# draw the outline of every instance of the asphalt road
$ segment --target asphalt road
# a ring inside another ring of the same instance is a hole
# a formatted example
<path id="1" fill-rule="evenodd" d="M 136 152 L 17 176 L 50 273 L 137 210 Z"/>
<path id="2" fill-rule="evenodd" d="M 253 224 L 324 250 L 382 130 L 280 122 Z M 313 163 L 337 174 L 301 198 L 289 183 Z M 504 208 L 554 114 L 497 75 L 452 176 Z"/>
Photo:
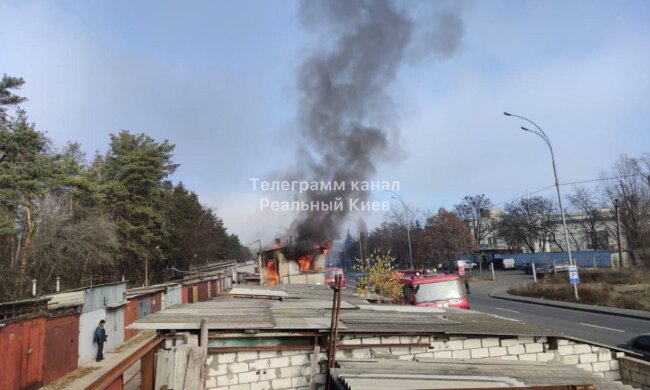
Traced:
<path id="1" fill-rule="evenodd" d="M 520 270 L 513 271 L 500 271 L 496 273 L 497 281 L 481 281 L 470 283 L 471 291 L 469 298 L 471 309 L 504 317 L 559 330 L 568 335 L 598 343 L 615 346 L 625 342 L 639 334 L 650 332 L 650 321 L 605 314 L 587 312 L 500 299 L 489 297 L 489 293 L 502 286 L 532 282 L 532 275 L 526 275 Z M 478 275 L 478 271 L 473 271 L 472 275 Z"/>

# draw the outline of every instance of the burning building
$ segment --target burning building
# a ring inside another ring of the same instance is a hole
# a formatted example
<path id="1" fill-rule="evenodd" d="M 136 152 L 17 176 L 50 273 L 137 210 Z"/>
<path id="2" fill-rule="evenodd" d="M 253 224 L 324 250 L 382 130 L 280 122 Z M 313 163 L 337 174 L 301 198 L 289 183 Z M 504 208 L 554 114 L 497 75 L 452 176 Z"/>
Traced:
<path id="1" fill-rule="evenodd" d="M 272 248 L 261 252 L 258 255 L 260 274 L 260 284 L 270 286 L 278 284 L 324 284 L 324 272 L 327 266 L 328 262 L 329 243 L 317 245 L 312 245 L 302 244 L 294 245 L 292 240 L 285 242 L 277 238 Z"/>

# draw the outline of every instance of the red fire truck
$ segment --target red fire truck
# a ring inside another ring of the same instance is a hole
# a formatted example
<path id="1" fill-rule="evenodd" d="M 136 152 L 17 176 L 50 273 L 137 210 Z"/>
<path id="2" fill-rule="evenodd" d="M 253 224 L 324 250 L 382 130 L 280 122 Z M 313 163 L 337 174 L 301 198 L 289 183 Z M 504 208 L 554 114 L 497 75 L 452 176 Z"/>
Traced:
<path id="1" fill-rule="evenodd" d="M 448 307 L 465 309 L 469 309 L 469 304 L 467 296 L 470 292 L 468 283 L 465 281 L 464 289 L 459 275 L 449 274 L 429 274 L 418 272 L 403 272 L 404 276 L 400 279 L 404 289 L 404 298 L 406 304 L 418 306 L 428 306 L 445 308 Z"/>

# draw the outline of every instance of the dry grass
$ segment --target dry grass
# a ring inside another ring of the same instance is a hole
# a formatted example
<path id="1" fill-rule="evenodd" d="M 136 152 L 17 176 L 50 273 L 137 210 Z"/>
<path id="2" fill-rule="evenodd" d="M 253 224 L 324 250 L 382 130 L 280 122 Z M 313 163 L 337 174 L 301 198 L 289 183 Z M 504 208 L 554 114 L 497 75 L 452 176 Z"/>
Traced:
<path id="1" fill-rule="evenodd" d="M 589 270 L 580 272 L 580 282 L 579 287 L 580 303 L 612 307 L 650 311 L 650 273 L 643 269 L 630 269 L 623 272 L 612 270 Z M 512 294 L 516 295 L 564 301 L 574 302 L 572 286 L 568 282 L 567 273 L 561 273 L 557 275 L 549 275 L 537 284 L 529 284 L 514 286 L 507 291 Z"/>
<path id="2" fill-rule="evenodd" d="M 59 390 L 63 389 L 76 380 L 83 377 L 93 371 L 99 369 L 99 367 L 81 367 L 71 372 L 51 383 L 47 385 L 47 389 L 55 390 Z"/>

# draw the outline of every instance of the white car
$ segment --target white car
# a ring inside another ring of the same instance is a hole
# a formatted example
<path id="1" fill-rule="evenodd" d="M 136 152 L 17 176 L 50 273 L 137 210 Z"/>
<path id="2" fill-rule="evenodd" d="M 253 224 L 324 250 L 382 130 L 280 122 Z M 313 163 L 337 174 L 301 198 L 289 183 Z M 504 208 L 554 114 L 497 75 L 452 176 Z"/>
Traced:
<path id="1" fill-rule="evenodd" d="M 478 264 L 467 260 L 462 260 L 460 261 L 462 264 L 464 269 L 469 270 L 467 269 L 471 270 L 478 266 Z M 456 262 L 456 266 L 457 268 L 457 264 Z"/>

